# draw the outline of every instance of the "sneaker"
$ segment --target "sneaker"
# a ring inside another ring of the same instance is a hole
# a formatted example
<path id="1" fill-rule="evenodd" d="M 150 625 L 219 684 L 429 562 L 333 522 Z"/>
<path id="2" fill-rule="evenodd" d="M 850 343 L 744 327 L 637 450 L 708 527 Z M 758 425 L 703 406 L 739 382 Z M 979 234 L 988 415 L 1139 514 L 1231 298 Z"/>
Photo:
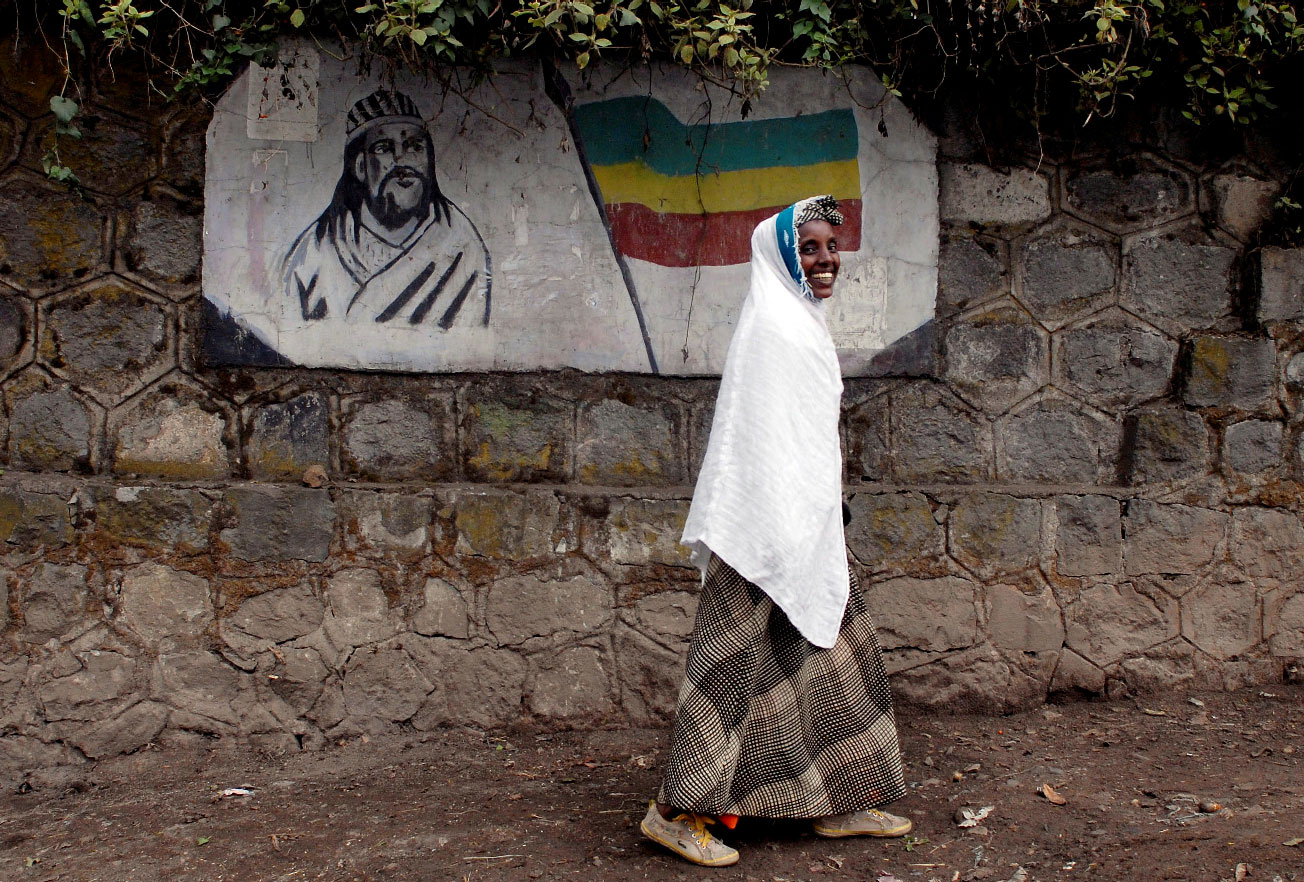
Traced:
<path id="1" fill-rule="evenodd" d="M 859 811 L 816 819 L 813 826 L 815 834 L 827 838 L 838 838 L 861 835 L 879 837 L 900 837 L 910 832 L 913 827 L 912 822 L 908 819 L 875 809 Z"/>
<path id="2" fill-rule="evenodd" d="M 739 860 L 739 852 L 717 839 L 706 829 L 706 825 L 715 823 L 715 819 L 708 816 L 685 813 L 678 814 L 669 819 L 663 818 L 653 800 L 646 815 L 641 824 L 641 830 L 648 838 L 664 846 L 694 864 L 710 867 L 720 867 L 732 865 Z"/>

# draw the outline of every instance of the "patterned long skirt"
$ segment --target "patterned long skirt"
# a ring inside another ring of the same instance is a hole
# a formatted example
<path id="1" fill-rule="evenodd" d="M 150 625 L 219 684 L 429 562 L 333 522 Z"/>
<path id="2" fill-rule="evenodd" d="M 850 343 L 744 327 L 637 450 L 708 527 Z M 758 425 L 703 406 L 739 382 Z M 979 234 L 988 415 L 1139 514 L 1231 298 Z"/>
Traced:
<path id="1" fill-rule="evenodd" d="M 903 796 L 906 792 L 889 687 L 878 640 L 853 571 L 851 592 L 837 641 L 831 649 L 822 649 L 805 640 L 768 596 L 715 556 L 709 566 L 691 639 L 685 678 L 658 801 L 680 809 L 702 814 L 784 818 L 814 818 L 880 806 Z"/>

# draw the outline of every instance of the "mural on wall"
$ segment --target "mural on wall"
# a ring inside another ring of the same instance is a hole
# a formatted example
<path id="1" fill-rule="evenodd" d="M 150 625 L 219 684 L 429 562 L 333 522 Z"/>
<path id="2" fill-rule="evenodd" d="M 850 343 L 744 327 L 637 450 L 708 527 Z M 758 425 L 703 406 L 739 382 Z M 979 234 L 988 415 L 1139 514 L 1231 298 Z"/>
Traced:
<path id="1" fill-rule="evenodd" d="M 295 240 L 283 263 L 284 294 L 298 305 L 305 321 L 375 322 L 404 321 L 417 326 L 428 319 L 447 331 L 471 300 L 468 321 L 488 325 L 491 308 L 491 258 L 482 238 L 468 216 L 438 190 L 433 144 L 414 102 L 401 92 L 378 90 L 355 103 L 348 115 L 342 169 L 329 205 Z"/>
<path id="2" fill-rule="evenodd" d="M 360 76 L 350 63 L 302 46 L 286 49 L 272 69 L 254 67 L 222 97 L 209 130 L 206 177 L 204 354 L 208 362 L 412 371 L 579 369 L 684 374 L 718 374 L 747 285 L 750 231 L 758 221 L 807 194 L 832 191 L 848 220 L 839 233 L 844 262 L 828 318 L 847 373 L 870 373 L 885 351 L 930 325 L 936 281 L 937 213 L 933 140 L 866 70 L 835 78 L 806 71 L 779 71 L 755 110 L 745 116 L 736 96 L 674 68 L 572 74 L 514 65 L 472 88 L 455 91 L 407 75 L 391 80 Z"/>

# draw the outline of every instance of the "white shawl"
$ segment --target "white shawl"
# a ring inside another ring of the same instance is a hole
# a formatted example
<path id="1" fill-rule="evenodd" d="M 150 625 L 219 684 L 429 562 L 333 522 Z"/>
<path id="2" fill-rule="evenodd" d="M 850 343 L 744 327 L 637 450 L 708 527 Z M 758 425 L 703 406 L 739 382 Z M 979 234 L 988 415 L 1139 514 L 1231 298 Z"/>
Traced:
<path id="1" fill-rule="evenodd" d="M 728 350 L 708 446 L 681 541 L 692 549 L 691 558 L 705 573 L 712 552 L 761 589 L 782 609 L 794 626 L 811 643 L 828 649 L 836 641 L 850 588 L 841 512 L 842 466 L 838 427 L 842 386 L 840 368 L 820 304 L 805 296 L 807 286 L 797 257 L 792 208 L 759 224 L 752 234 L 751 285 Z"/>

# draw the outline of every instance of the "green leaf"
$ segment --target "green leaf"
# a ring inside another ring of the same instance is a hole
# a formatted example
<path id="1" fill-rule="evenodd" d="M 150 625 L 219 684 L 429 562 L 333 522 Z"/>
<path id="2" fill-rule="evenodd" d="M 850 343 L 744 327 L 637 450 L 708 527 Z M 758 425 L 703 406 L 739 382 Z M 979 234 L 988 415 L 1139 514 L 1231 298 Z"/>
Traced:
<path id="1" fill-rule="evenodd" d="M 426 44 L 427 36 L 425 30 L 421 29 L 414 29 L 409 34 L 410 38 L 419 46 Z"/>
<path id="2" fill-rule="evenodd" d="M 298 28 L 304 24 L 306 16 L 302 9 L 297 8 L 290 14 L 290 22 L 293 27 Z"/>
<path id="3" fill-rule="evenodd" d="M 229 26 L 231 19 L 225 15 L 218 13 L 213 15 L 212 19 L 212 23 L 214 31 L 220 31 Z"/>
<path id="4" fill-rule="evenodd" d="M 198 837 L 196 841 L 197 845 L 202 846 L 207 844 L 211 841 L 211 837 L 207 836 Z"/>
<path id="5" fill-rule="evenodd" d="M 50 98 L 49 105 L 51 110 L 59 122 L 64 123 L 70 122 L 77 114 L 80 108 L 76 101 L 62 96 L 54 96 Z"/>

